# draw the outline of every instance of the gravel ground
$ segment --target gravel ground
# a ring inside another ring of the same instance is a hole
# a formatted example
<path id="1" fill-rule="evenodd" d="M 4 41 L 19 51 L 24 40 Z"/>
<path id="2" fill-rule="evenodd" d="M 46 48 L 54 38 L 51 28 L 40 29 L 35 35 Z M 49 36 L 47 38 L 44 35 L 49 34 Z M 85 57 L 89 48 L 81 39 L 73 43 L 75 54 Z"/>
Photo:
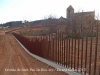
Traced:
<path id="1" fill-rule="evenodd" d="M 23 49 L 16 41 L 12 36 L 13 35 L 5 34 L 4 33 L 0 35 L 0 75 L 69 75 L 63 72 L 57 71 L 52 67 L 47 67 L 49 66 L 39 61 L 28 54 L 23 50 Z"/>

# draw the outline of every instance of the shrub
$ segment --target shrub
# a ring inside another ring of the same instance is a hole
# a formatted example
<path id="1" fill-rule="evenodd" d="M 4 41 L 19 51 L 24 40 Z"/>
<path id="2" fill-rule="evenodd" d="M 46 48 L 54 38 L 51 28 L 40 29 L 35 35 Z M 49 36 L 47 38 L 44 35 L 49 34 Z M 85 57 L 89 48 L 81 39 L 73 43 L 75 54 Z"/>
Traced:
<path id="1" fill-rule="evenodd" d="M 78 39 L 82 39 L 83 35 L 82 37 L 82 34 L 78 35 L 80 34 L 74 34 L 70 33 L 68 34 L 68 38 L 73 38 Z M 64 41 L 67 37 L 67 36 L 66 35 L 63 39 Z"/>
<path id="2" fill-rule="evenodd" d="M 92 33 L 94 34 L 89 33 L 88 36 L 89 37 L 96 37 L 96 32 Z"/>

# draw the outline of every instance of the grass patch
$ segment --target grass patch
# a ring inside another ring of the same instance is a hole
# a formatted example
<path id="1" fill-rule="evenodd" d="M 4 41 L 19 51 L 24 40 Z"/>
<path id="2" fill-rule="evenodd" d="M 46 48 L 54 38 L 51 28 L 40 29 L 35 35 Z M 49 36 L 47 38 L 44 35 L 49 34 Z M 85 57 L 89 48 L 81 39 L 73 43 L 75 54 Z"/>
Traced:
<path id="1" fill-rule="evenodd" d="M 67 39 L 68 38 L 73 38 L 78 39 L 82 39 L 83 35 L 82 37 L 82 34 L 78 35 L 80 34 L 74 34 L 70 33 L 70 34 L 67 35 L 69 36 L 64 36 L 63 40 Z"/>

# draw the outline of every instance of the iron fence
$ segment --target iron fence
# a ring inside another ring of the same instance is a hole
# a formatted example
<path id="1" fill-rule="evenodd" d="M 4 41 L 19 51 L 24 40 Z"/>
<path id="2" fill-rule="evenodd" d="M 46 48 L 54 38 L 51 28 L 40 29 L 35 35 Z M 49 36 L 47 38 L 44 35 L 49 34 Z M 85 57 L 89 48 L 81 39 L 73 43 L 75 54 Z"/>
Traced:
<path id="1" fill-rule="evenodd" d="M 100 51 L 100 41 L 99 37 L 100 38 L 98 34 L 99 34 L 98 28 L 98 24 L 95 25 L 95 29 L 93 24 L 91 24 L 91 29 L 90 27 L 89 31 L 85 32 L 85 29 L 83 28 L 82 27 L 81 32 L 78 28 L 77 33 L 76 33 L 72 31 L 71 33 L 69 28 L 68 30 L 67 28 L 66 33 L 62 33 L 62 32 L 58 30 L 54 35 L 50 34 L 42 36 L 38 36 L 34 38 L 27 38 L 18 34 L 14 33 L 12 34 L 30 51 L 30 52 L 44 58 L 48 60 L 50 60 L 54 62 L 67 68 L 75 69 L 73 70 L 75 71 L 85 75 L 87 74 L 90 75 L 100 75 L 100 71 L 98 70 L 100 70 L 99 65 L 100 67 L 100 60 L 99 62 L 100 56 L 99 57 Z"/>

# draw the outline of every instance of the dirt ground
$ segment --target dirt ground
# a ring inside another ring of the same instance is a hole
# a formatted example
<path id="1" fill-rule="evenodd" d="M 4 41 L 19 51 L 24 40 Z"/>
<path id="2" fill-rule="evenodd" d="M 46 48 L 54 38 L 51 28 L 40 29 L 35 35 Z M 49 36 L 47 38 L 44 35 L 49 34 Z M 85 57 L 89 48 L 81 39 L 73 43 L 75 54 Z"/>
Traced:
<path id="1" fill-rule="evenodd" d="M 4 34 L 4 32 L 2 33 L 0 33 L 0 75 L 69 75 L 63 72 L 59 72 L 54 69 L 55 68 L 49 67 L 47 67 L 49 66 L 39 61 L 28 54 L 23 50 L 23 49 L 16 41 L 13 37 L 13 36 L 8 34 Z M 47 70 L 49 71 L 46 71 Z"/>

